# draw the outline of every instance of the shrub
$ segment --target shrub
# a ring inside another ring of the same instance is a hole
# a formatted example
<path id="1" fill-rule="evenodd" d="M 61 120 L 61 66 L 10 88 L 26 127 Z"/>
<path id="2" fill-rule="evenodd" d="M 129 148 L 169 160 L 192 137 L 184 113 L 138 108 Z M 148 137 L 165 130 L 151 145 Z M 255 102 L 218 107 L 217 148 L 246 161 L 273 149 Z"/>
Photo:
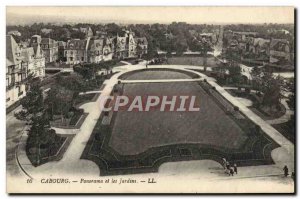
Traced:
<path id="1" fill-rule="evenodd" d="M 234 105 L 234 110 L 237 111 L 239 111 L 239 107 L 235 106 Z"/>
<path id="2" fill-rule="evenodd" d="M 84 113 L 83 109 L 75 109 L 77 110 L 73 112 L 73 115 L 70 121 L 69 125 L 75 126 L 78 121 L 83 114 Z"/>

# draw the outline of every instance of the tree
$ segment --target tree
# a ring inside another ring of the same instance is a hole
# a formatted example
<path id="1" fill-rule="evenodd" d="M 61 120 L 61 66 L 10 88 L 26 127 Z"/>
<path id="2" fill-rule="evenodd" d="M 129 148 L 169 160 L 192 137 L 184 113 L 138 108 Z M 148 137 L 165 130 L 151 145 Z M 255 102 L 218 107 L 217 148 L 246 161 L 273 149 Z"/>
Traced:
<path id="1" fill-rule="evenodd" d="M 270 108 L 271 110 L 275 108 L 280 102 L 280 94 L 282 82 L 282 80 L 280 76 L 275 77 L 274 78 L 272 73 L 264 72 L 263 79 L 262 77 L 263 82 L 262 83 L 264 95 L 262 104 L 266 107 Z"/>
<path id="2" fill-rule="evenodd" d="M 28 134 L 27 147 L 29 148 L 33 147 L 37 150 L 36 155 L 36 162 L 38 166 L 40 162 L 40 148 L 41 144 L 49 142 L 48 141 L 50 130 L 49 120 L 46 113 L 44 105 L 42 90 L 40 88 L 40 81 L 35 81 L 30 84 L 30 88 L 27 92 L 26 97 L 22 98 L 20 102 L 22 107 L 22 110 L 15 114 L 16 118 L 20 120 L 26 121 L 29 126 Z"/>
<path id="3" fill-rule="evenodd" d="M 287 101 L 288 105 L 291 110 L 295 110 L 295 86 L 294 82 L 295 83 L 294 79 L 290 79 L 287 83 L 287 91 L 291 93 L 288 95 L 288 99 Z"/>
<path id="4" fill-rule="evenodd" d="M 241 82 L 241 67 L 237 63 L 233 61 L 233 62 L 230 63 L 228 67 L 227 65 L 228 72 L 229 70 L 229 75 L 233 82 L 237 84 L 238 86 Z"/>
<path id="5" fill-rule="evenodd" d="M 73 105 L 74 92 L 64 87 L 60 86 L 54 86 L 56 87 L 52 87 L 48 93 L 47 101 L 46 102 L 48 106 L 48 109 L 52 116 L 55 114 L 59 114 L 61 117 L 61 122 L 63 123 L 68 115 L 69 111 Z"/>
<path id="6" fill-rule="evenodd" d="M 210 48 L 210 46 L 208 42 L 204 42 L 202 43 L 201 54 L 203 55 L 203 59 L 204 71 L 208 70 L 207 69 L 207 54 Z"/>
<path id="7" fill-rule="evenodd" d="M 262 70 L 258 67 L 253 67 L 253 69 L 252 69 L 250 74 L 252 79 L 252 86 L 256 89 L 260 91 L 261 91 L 262 79 Z"/>

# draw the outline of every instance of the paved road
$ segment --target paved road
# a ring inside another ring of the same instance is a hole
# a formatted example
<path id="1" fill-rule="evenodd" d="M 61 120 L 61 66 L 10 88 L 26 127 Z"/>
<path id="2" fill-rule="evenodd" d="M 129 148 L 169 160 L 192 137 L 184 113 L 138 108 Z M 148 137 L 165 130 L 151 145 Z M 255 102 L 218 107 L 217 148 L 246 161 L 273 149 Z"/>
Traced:
<path id="1" fill-rule="evenodd" d="M 22 108 L 19 106 L 13 111 L 6 115 L 6 159 L 7 165 L 6 169 L 8 175 L 18 176 L 23 175 L 23 173 L 20 169 L 17 163 L 16 156 L 16 152 L 19 141 L 24 128 L 25 128 L 25 122 L 16 119 L 14 115 L 14 112 L 19 110 Z"/>

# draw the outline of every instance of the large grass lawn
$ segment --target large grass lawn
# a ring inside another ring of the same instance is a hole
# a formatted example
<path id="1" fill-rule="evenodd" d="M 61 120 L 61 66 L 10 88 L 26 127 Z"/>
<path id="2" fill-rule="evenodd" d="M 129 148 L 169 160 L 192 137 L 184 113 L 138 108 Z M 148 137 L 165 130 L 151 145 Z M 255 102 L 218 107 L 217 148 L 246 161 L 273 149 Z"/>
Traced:
<path id="1" fill-rule="evenodd" d="M 123 94 L 129 96 L 139 95 L 144 96 L 148 94 L 173 96 L 186 95 L 188 96 L 195 95 L 197 100 L 195 105 L 200 107 L 200 112 L 162 112 L 155 110 L 148 112 L 137 112 L 119 111 L 116 116 L 111 138 L 109 144 L 113 148 L 121 154 L 127 155 L 138 154 L 150 148 L 165 145 L 183 143 L 198 143 L 221 147 L 237 149 L 244 143 L 247 137 L 243 131 L 220 107 L 203 89 L 197 82 L 186 82 L 176 83 L 149 83 L 125 84 Z"/>
<path id="2" fill-rule="evenodd" d="M 100 167 L 100 175 L 112 175 L 147 172 L 156 172 L 162 163 L 170 161 L 196 160 L 203 159 L 210 159 L 221 162 L 224 157 L 232 163 L 234 162 L 241 166 L 272 164 L 271 151 L 278 146 L 257 126 L 236 110 L 233 112 L 224 107 L 224 98 L 215 95 L 216 91 L 208 84 L 204 82 L 172 82 L 168 83 L 142 83 L 122 84 L 122 91 L 118 91 L 117 95 L 121 95 L 134 96 L 139 95 L 143 96 L 150 95 L 166 96 L 192 95 L 196 95 L 196 106 L 201 108 L 199 112 L 161 112 L 158 110 L 153 110 L 149 112 L 133 112 L 121 111 L 113 113 L 110 124 L 101 122 L 106 116 L 102 113 L 97 123 L 83 153 L 81 158 L 93 161 Z M 184 74 L 173 71 L 163 71 L 140 71 L 127 76 L 128 79 L 138 79 L 142 78 L 147 79 L 158 78 L 182 78 Z"/>
<path id="3" fill-rule="evenodd" d="M 124 76 L 123 80 L 124 79 L 130 80 L 134 80 L 155 79 L 191 79 L 191 76 L 190 76 L 186 74 L 174 71 L 168 70 L 170 71 L 164 70 L 153 70 L 149 69 L 151 70 L 143 70 L 132 73 L 134 74 Z"/>
<path id="4" fill-rule="evenodd" d="M 204 62 L 204 58 L 201 56 L 183 56 L 179 57 L 174 57 L 168 58 L 168 64 L 173 65 L 188 65 L 203 66 Z M 211 67 L 217 67 L 220 62 L 220 61 L 215 58 L 216 57 L 210 56 L 208 58 L 207 56 L 207 61 L 206 66 Z"/>

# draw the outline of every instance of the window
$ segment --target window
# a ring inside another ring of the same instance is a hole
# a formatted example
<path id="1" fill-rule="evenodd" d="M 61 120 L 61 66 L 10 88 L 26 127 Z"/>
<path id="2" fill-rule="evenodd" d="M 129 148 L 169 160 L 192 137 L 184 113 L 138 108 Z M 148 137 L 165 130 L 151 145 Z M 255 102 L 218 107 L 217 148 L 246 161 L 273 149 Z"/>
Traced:
<path id="1" fill-rule="evenodd" d="M 84 57 L 83 58 L 82 56 L 81 61 L 84 61 Z"/>
<path id="2" fill-rule="evenodd" d="M 19 86 L 17 87 L 18 91 L 18 96 L 21 96 L 23 93 L 23 91 L 21 91 L 21 87 Z"/>
<path id="3" fill-rule="evenodd" d="M 68 58 L 71 60 L 69 61 L 73 61 L 73 57 Z"/>

